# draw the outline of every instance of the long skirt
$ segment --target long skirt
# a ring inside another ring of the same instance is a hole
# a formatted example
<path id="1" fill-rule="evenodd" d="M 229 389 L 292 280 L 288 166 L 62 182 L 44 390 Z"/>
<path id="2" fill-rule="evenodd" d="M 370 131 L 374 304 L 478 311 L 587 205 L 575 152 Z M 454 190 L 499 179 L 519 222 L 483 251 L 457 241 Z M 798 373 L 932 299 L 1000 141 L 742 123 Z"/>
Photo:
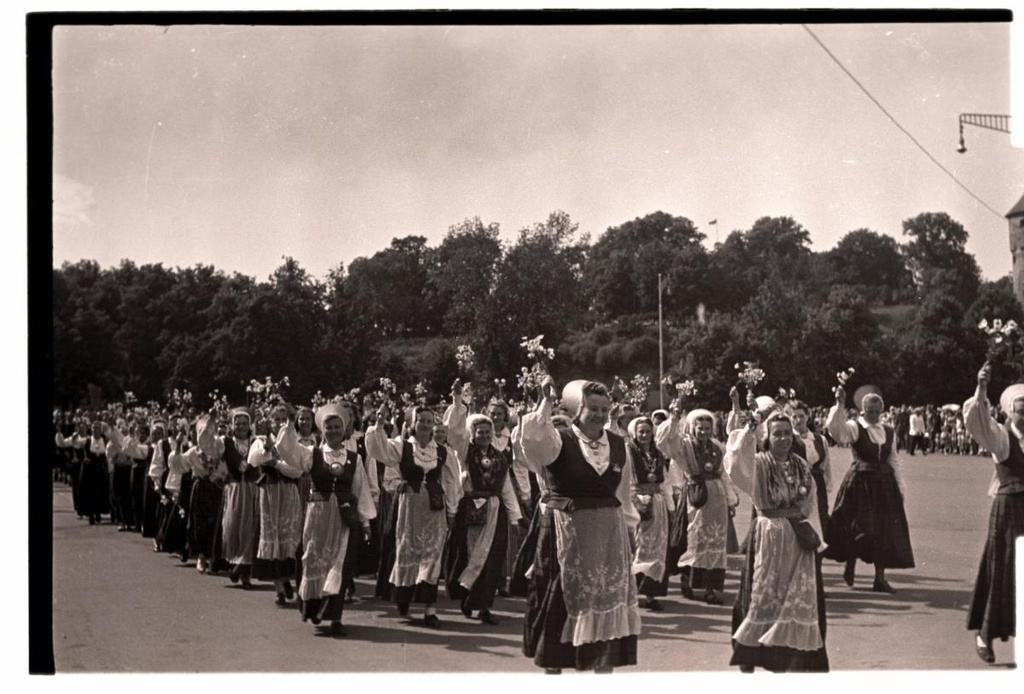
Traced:
<path id="1" fill-rule="evenodd" d="M 134 530 L 141 531 L 144 522 L 146 490 L 151 488 L 148 475 L 149 460 L 133 461 L 130 478 L 130 485 L 133 514 L 133 521 L 132 526 Z"/>
<path id="2" fill-rule="evenodd" d="M 668 573 L 665 561 L 668 555 L 669 515 L 665 498 L 659 494 L 652 496 L 650 519 L 641 520 L 636 533 L 636 550 L 631 568 L 636 576 L 639 593 L 649 597 L 667 596 Z"/>
<path id="3" fill-rule="evenodd" d="M 380 509 L 376 520 L 375 533 L 380 537 L 379 548 L 379 561 L 376 576 L 374 596 L 380 599 L 388 601 L 392 600 L 392 585 L 389 580 L 395 562 L 396 540 L 397 504 L 395 500 L 396 495 L 382 490 L 380 497 Z"/>
<path id="4" fill-rule="evenodd" d="M 490 609 L 493 605 L 496 592 L 505 585 L 505 565 L 507 558 L 509 520 L 507 512 L 499 497 L 491 497 L 486 501 L 489 507 L 485 525 L 467 525 L 467 506 L 474 501 L 468 497 L 462 497 L 448 541 L 447 565 L 445 569 L 445 582 L 447 594 L 450 599 L 461 601 L 462 611 Z"/>
<path id="5" fill-rule="evenodd" d="M 669 534 L 667 548 L 666 568 L 669 575 L 675 575 L 680 572 L 678 563 L 681 556 L 688 550 L 688 511 L 686 497 L 683 493 L 679 498 L 669 521 Z"/>
<path id="6" fill-rule="evenodd" d="M 177 502 L 162 506 L 161 524 L 155 538 L 156 545 L 162 551 L 180 555 L 183 561 L 189 556 L 187 539 L 188 512 L 193 484 L 192 474 L 187 474 L 183 476 Z"/>
<path id="7" fill-rule="evenodd" d="M 397 503 L 395 559 L 389 579 L 394 589 L 394 600 L 401 605 L 413 603 L 434 604 L 437 598 L 437 588 L 442 562 L 442 555 L 447 534 L 446 514 L 444 510 L 432 510 L 429 505 L 429 496 L 425 488 L 417 493 L 410 490 L 398 495 Z"/>
<path id="8" fill-rule="evenodd" d="M 255 554 L 255 546 L 258 518 L 258 489 L 253 482 L 244 479 L 224 484 L 222 511 L 220 527 L 220 551 L 217 555 L 218 559 L 249 573 Z"/>
<path id="9" fill-rule="evenodd" d="M 134 512 L 131 485 L 132 464 L 118 464 L 113 467 L 112 480 L 113 489 L 112 499 L 117 517 L 124 526 L 134 526 Z"/>
<path id="10" fill-rule="evenodd" d="M 296 574 L 296 558 L 302 530 L 302 505 L 297 484 L 291 481 L 279 480 L 268 480 L 258 488 L 258 509 L 259 517 L 256 555 L 253 563 L 252 577 L 259 580 L 292 579 Z"/>
<path id="11" fill-rule="evenodd" d="M 1024 535 L 1024 493 L 1020 493 L 996 495 L 991 508 L 988 534 L 980 564 L 971 602 L 967 628 L 973 631 L 979 631 L 985 640 L 999 639 L 1005 641 L 1015 634 L 1015 540 Z"/>
<path id="12" fill-rule="evenodd" d="M 825 534 L 825 541 L 829 546 L 823 555 L 827 558 L 843 562 L 856 559 L 885 568 L 911 568 L 915 565 L 902 495 L 893 474 L 858 470 L 852 465 L 843 480 Z"/>
<path id="13" fill-rule="evenodd" d="M 543 509 L 542 503 L 538 502 L 534 507 L 529 528 L 524 535 L 515 559 L 509 583 L 509 591 L 511 595 L 518 597 L 527 597 L 529 592 L 529 579 L 528 574 L 535 561 Z"/>
<path id="14" fill-rule="evenodd" d="M 573 668 L 580 670 L 635 665 L 637 661 L 637 636 L 641 628 L 635 582 L 632 577 L 627 529 L 619 508 L 576 510 L 572 515 L 548 508 L 540 517 L 536 553 L 531 572 L 524 625 L 523 652 L 541 668 Z"/>
<path id="15" fill-rule="evenodd" d="M 159 527 L 158 523 L 158 519 L 160 508 L 160 494 L 155 490 L 153 481 L 147 475 L 144 479 L 144 490 L 142 506 L 141 530 L 143 537 L 151 538 L 155 537 Z M 166 481 L 166 473 L 163 480 Z"/>
<path id="16" fill-rule="evenodd" d="M 109 482 L 107 466 L 105 459 L 94 461 L 86 461 L 82 464 L 79 477 L 79 513 L 84 516 L 97 518 L 102 514 L 107 514 L 111 512 L 109 500 Z"/>
<path id="17" fill-rule="evenodd" d="M 730 665 L 760 667 L 775 672 L 797 671 L 812 672 L 828 672 L 829 664 L 825 645 L 826 629 L 826 611 L 820 565 L 813 552 L 799 548 L 795 534 L 787 519 L 757 517 L 749 533 L 750 543 L 732 616 L 733 652 Z"/>
<path id="18" fill-rule="evenodd" d="M 708 498 L 704 505 L 699 508 L 688 508 L 687 550 L 678 560 L 678 565 L 689 578 L 689 586 L 696 589 L 719 590 L 724 589 L 724 577 L 727 564 L 728 507 L 725 483 L 720 479 L 706 479 Z"/>
<path id="19" fill-rule="evenodd" d="M 343 586 L 351 577 L 357 562 L 361 531 L 349 528 L 342 520 L 336 500 L 332 498 L 326 500 L 316 500 L 308 502 L 303 530 L 302 577 L 297 590 L 302 619 L 340 621 L 343 613 Z"/>
<path id="20" fill-rule="evenodd" d="M 84 517 L 86 514 L 82 506 L 80 490 L 80 477 L 83 464 L 80 460 L 73 456 L 69 459 L 68 468 L 68 473 L 70 480 L 72 491 L 72 501 L 76 514 L 80 517 Z"/>
<path id="21" fill-rule="evenodd" d="M 187 541 L 190 557 L 209 559 L 215 555 L 213 550 L 219 514 L 223 504 L 223 490 L 216 483 L 206 478 L 194 478 L 188 508 Z"/>

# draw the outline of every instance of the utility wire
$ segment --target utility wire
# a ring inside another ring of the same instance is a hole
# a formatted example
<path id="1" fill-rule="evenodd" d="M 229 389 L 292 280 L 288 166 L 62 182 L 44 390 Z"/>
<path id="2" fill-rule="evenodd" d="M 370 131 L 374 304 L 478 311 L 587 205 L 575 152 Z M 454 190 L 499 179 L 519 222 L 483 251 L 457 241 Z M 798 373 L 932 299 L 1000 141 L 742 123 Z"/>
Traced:
<path id="1" fill-rule="evenodd" d="M 898 129 L 902 132 L 936 165 L 945 173 L 960 187 L 983 206 L 1002 220 L 1005 217 L 994 209 L 974 193 L 940 162 L 908 131 L 889 113 L 886 109 L 857 79 L 825 45 L 806 24 L 802 24 L 803 27 L 818 44 L 829 56 L 879 109 L 887 116 Z"/>

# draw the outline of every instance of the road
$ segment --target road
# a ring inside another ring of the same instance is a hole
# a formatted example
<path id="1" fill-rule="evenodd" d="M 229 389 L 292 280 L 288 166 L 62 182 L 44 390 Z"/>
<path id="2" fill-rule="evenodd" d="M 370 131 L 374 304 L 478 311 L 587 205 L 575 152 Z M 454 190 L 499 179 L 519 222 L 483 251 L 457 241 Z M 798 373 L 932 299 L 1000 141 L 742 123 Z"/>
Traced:
<path id="1" fill-rule="evenodd" d="M 295 607 L 277 607 L 271 583 L 246 592 L 222 576 L 205 576 L 168 555 L 151 552 L 150 541 L 130 533 L 117 533 L 112 525 L 91 526 L 74 515 L 68 486 L 53 485 L 53 646 L 57 673 L 194 672 L 535 673 L 539 670 L 520 652 L 523 600 L 498 598 L 494 613 L 503 621 L 496 628 L 463 618 L 456 604 L 442 598 L 438 608 L 445 630 L 437 633 L 397 616 L 394 606 L 372 599 L 372 580 L 358 579 L 357 602 L 346 607 L 347 638 L 336 640 L 300 619 Z M 828 650 L 833 671 L 906 670 L 1009 671 L 1014 642 L 995 644 L 997 665 L 987 666 L 974 655 L 972 637 L 966 629 L 966 610 L 986 532 L 990 501 L 986 494 L 992 468 L 987 459 L 936 455 L 903 458 L 908 494 L 906 504 L 917 568 L 886 573 L 897 595 L 871 593 L 871 566 L 858 565 L 858 580 L 852 590 L 841 581 L 842 565 L 828 561 L 824 568 L 828 618 Z M 675 579 L 661 615 L 644 612 L 638 666 L 620 672 L 736 672 L 729 667 L 731 603 L 737 589 L 741 556 L 731 556 L 726 585 L 726 605 L 715 607 L 682 599 Z M 836 486 L 849 463 L 849 451 L 833 449 Z M 742 538 L 750 511 L 746 502 L 737 513 L 737 529 Z"/>

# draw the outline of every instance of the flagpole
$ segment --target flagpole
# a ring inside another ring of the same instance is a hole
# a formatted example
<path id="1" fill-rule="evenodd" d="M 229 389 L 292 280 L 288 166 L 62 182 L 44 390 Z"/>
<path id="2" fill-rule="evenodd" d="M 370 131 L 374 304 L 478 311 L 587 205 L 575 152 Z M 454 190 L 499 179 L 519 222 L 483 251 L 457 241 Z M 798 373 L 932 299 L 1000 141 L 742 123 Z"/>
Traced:
<path id="1" fill-rule="evenodd" d="M 662 319 L 662 274 L 658 273 L 658 316 L 659 348 L 659 408 L 664 410 L 664 393 L 663 344 Z"/>

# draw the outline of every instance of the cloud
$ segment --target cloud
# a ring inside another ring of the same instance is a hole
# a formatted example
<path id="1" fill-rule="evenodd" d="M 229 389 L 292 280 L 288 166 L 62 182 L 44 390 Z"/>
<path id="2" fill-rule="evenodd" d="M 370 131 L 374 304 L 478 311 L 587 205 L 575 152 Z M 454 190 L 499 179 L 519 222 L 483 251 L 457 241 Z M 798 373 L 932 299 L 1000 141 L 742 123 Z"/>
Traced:
<path id="1" fill-rule="evenodd" d="M 53 225 L 86 225 L 91 223 L 91 212 L 96 207 L 92 187 L 60 174 L 55 174 L 53 182 Z"/>

